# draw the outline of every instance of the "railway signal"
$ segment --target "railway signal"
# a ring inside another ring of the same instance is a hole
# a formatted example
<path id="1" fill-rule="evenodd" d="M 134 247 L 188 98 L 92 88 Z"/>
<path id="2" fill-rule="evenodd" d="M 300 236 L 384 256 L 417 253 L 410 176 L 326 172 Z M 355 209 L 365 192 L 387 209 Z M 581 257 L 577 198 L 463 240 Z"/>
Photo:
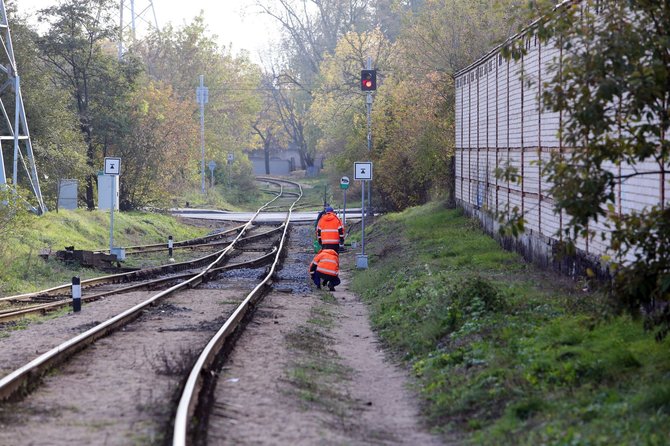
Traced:
<path id="1" fill-rule="evenodd" d="M 370 69 L 361 70 L 361 91 L 375 91 L 377 87 L 376 76 L 376 70 Z"/>

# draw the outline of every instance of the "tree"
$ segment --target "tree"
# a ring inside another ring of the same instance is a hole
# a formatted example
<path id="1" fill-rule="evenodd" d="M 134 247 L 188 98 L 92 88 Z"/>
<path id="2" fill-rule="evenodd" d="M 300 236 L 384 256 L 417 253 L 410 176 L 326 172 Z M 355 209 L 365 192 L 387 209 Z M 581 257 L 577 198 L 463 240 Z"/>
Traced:
<path id="1" fill-rule="evenodd" d="M 51 67 L 40 60 L 38 44 L 39 37 L 37 33 L 26 25 L 26 19 L 10 13 L 14 52 L 21 78 L 22 91 L 37 169 L 47 208 L 55 208 L 56 203 L 58 179 L 65 178 L 84 180 L 86 171 L 85 148 L 78 124 L 77 116 L 70 106 L 70 97 L 67 92 L 53 86 L 51 82 Z M 8 99 L 5 104 L 14 102 Z M 8 110 L 11 117 L 14 111 Z"/>
<path id="2" fill-rule="evenodd" d="M 301 165 L 303 169 L 313 165 L 317 142 L 319 138 L 318 128 L 308 115 L 313 99 L 313 90 L 318 87 L 320 66 L 327 56 L 332 55 L 341 37 L 351 31 L 363 31 L 371 28 L 371 5 L 369 0 L 281 0 L 271 2 L 259 0 L 258 4 L 262 11 L 275 19 L 281 26 L 283 32 L 282 47 L 284 51 L 284 59 L 276 62 L 272 69 L 278 88 L 274 90 L 275 101 L 280 119 L 293 144 L 299 149 L 301 156 Z"/>
<path id="3" fill-rule="evenodd" d="M 202 13 L 190 23 L 176 30 L 171 27 L 152 34 L 134 50 L 148 67 L 149 74 L 152 78 L 171 85 L 175 96 L 182 101 L 183 112 L 191 117 L 195 122 L 199 122 L 199 110 L 195 101 L 195 93 L 200 74 L 204 76 L 205 85 L 209 88 L 209 101 L 205 109 L 205 135 L 206 157 L 222 165 L 226 164 L 227 153 L 235 152 L 240 155 L 254 143 L 252 127 L 261 109 L 262 93 L 259 89 L 261 69 L 251 62 L 246 54 L 233 56 L 229 48 L 220 48 L 216 41 L 216 36 L 209 34 Z M 242 162 L 241 156 L 236 156 L 235 163 Z M 251 176 L 251 170 L 240 169 L 241 173 L 246 172 Z M 192 146 L 197 148 L 197 138 Z M 200 169 L 193 169 L 194 176 Z M 243 187 L 236 183 L 235 187 Z"/>
<path id="4" fill-rule="evenodd" d="M 106 126 L 109 121 L 105 116 L 113 105 L 123 101 L 119 94 L 131 84 L 135 69 L 125 70 L 116 63 L 112 47 L 106 54 L 103 46 L 116 36 L 112 13 L 114 8 L 113 0 L 66 0 L 58 5 L 39 11 L 40 21 L 48 23 L 49 28 L 46 34 L 39 39 L 40 57 L 52 67 L 52 84 L 58 88 L 62 88 L 70 93 L 79 121 L 79 128 L 87 148 L 86 157 L 88 170 L 86 177 L 86 203 L 89 209 L 94 209 L 94 173 L 99 165 L 100 145 L 105 142 L 96 138 L 98 132 Z"/>
<path id="5" fill-rule="evenodd" d="M 123 180 L 120 193 L 120 206 L 122 210 L 138 209 L 146 206 L 167 207 L 173 191 L 180 190 L 190 181 L 189 166 L 193 166 L 197 160 L 195 151 L 189 150 L 198 134 L 198 127 L 188 114 L 183 114 L 185 104 L 174 96 L 170 87 L 160 83 L 145 80 L 132 97 L 128 109 L 130 128 L 114 149 L 114 154 L 123 158 L 122 169 Z"/>
<path id="6" fill-rule="evenodd" d="M 286 145 L 287 135 L 277 114 L 277 108 L 275 102 L 275 91 L 274 79 L 269 75 L 265 75 L 262 81 L 262 89 L 264 96 L 263 106 L 256 120 L 252 125 L 253 130 L 258 136 L 264 153 L 265 169 L 265 174 L 270 174 L 270 149 L 280 146 L 280 144 Z"/>
<path id="7" fill-rule="evenodd" d="M 634 314 L 646 313 L 652 322 L 661 325 L 660 337 L 664 336 L 670 328 L 670 210 L 662 193 L 660 203 L 629 214 L 621 213 L 616 207 L 616 188 L 623 182 L 635 177 L 658 175 L 668 181 L 670 109 L 670 7 L 648 0 L 632 0 L 625 2 L 611 0 L 569 2 L 555 14 L 551 14 L 552 4 L 543 5 L 550 19 L 540 22 L 538 32 L 542 39 L 558 42 L 563 54 L 561 67 L 545 87 L 542 100 L 553 110 L 565 113 L 561 134 L 565 145 L 572 148 L 570 155 L 556 152 L 543 170 L 553 184 L 551 191 L 558 211 L 566 211 L 570 217 L 563 235 L 569 240 L 575 236 L 595 237 L 588 223 L 603 220 L 611 230 L 610 248 L 614 255 L 611 265 L 616 272 L 613 290 L 620 303 Z M 613 167 L 623 164 L 638 166 L 628 175 Z M 641 161 L 652 161 L 656 169 L 643 169 Z M 663 191 L 668 184 L 660 184 Z"/>

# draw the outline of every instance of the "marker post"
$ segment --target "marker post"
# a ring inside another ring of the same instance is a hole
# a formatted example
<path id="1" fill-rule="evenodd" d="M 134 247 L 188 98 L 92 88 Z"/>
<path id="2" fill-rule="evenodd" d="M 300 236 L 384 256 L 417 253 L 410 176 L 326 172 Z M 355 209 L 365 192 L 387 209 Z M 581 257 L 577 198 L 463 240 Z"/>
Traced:
<path id="1" fill-rule="evenodd" d="M 72 279 L 72 302 L 73 312 L 77 313 L 81 311 L 81 285 L 79 276 L 73 276 Z"/>

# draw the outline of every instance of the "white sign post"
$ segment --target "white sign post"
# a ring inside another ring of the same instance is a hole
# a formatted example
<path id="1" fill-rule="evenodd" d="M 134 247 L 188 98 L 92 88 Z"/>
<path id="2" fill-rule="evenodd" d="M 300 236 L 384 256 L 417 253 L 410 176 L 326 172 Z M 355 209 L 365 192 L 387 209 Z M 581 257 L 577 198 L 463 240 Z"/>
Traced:
<path id="1" fill-rule="evenodd" d="M 114 177 L 120 175 L 121 158 L 111 157 L 104 157 L 104 174 L 112 176 L 111 181 L 110 218 L 110 255 L 112 254 L 113 246 L 114 218 L 115 197 L 116 193 L 115 188 L 116 179 Z"/>
<path id="2" fill-rule="evenodd" d="M 365 211 L 364 213 L 365 205 L 365 185 L 372 180 L 372 162 L 354 162 L 354 179 L 361 181 L 361 243 L 362 251 L 360 255 L 357 255 L 357 268 L 362 269 L 368 269 L 368 261 L 367 256 L 365 253 Z"/>

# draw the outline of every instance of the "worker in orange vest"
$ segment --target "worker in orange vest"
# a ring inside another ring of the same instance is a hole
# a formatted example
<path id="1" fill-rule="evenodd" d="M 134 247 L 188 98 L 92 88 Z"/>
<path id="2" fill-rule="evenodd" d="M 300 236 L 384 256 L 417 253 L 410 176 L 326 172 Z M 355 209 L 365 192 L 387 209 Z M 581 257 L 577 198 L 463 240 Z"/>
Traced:
<path id="1" fill-rule="evenodd" d="M 318 289 L 321 289 L 321 285 L 325 286 L 327 285 L 330 291 L 335 291 L 335 287 L 341 283 L 341 282 L 338 276 L 339 272 L 339 255 L 335 250 L 329 249 L 322 249 L 314 258 L 310 266 L 309 271 L 313 281 L 316 285 Z"/>
<path id="2" fill-rule="evenodd" d="M 343 245 L 344 241 L 344 228 L 341 221 L 334 212 L 332 207 L 328 206 L 325 210 L 325 214 L 320 218 L 317 224 L 316 231 L 317 240 L 323 249 L 332 249 L 339 253 L 340 245 Z"/>

